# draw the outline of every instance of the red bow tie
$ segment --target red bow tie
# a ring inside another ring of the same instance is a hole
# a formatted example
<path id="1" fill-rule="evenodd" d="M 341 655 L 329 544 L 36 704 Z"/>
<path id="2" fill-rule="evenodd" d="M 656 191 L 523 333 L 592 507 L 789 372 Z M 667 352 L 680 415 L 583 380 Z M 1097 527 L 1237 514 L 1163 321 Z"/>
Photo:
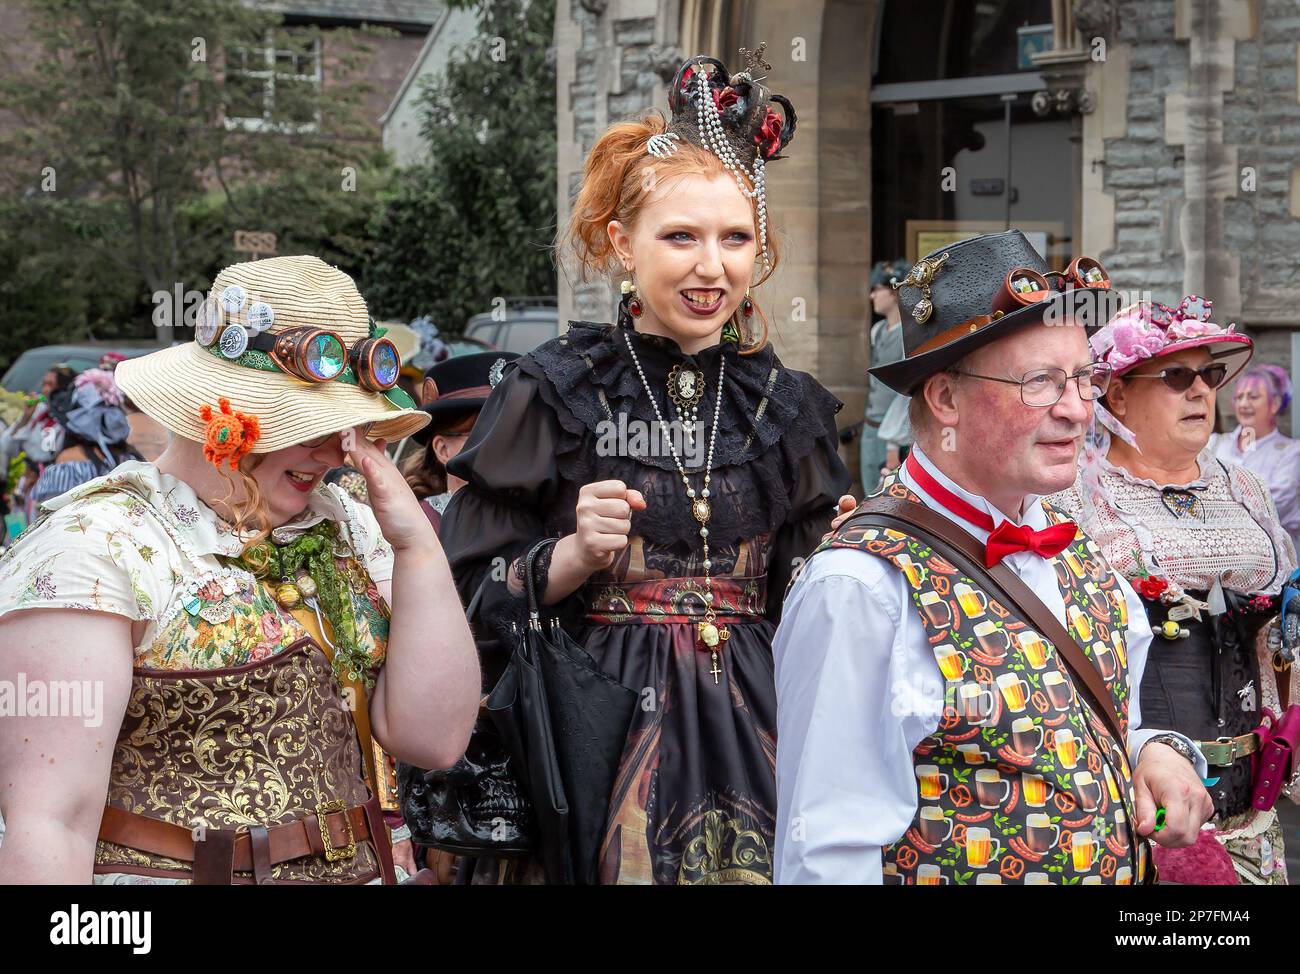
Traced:
<path id="1" fill-rule="evenodd" d="M 1041 530 L 1035 530 L 1004 521 L 995 528 L 991 516 L 968 503 L 944 487 L 922 467 L 910 452 L 906 464 L 909 473 L 915 483 L 937 502 L 954 514 L 978 528 L 990 532 L 986 544 L 986 567 L 993 567 L 1009 554 L 1027 550 L 1046 558 L 1054 557 L 1068 546 L 1077 533 L 1077 525 L 1071 521 L 1064 521 Z"/>
<path id="2" fill-rule="evenodd" d="M 993 567 L 1009 554 L 1027 550 L 1046 558 L 1051 558 L 1063 551 L 1076 537 L 1077 525 L 1071 521 L 1060 522 L 1041 530 L 1034 530 L 1004 521 L 991 532 L 986 543 L 986 567 Z"/>

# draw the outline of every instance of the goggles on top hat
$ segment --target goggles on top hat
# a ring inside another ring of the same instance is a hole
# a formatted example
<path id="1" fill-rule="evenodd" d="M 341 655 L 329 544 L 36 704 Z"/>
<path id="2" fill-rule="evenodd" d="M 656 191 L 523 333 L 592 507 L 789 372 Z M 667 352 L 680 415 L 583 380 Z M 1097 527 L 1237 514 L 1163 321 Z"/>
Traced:
<path id="1" fill-rule="evenodd" d="M 1110 289 L 1110 279 L 1102 264 L 1095 259 L 1087 257 L 1077 257 L 1062 271 L 1044 273 L 1030 268 L 1020 267 L 1012 269 L 1005 277 L 1001 288 L 995 297 L 993 304 L 994 310 L 1008 313 L 1020 307 L 1039 303 L 1055 293 L 1075 288 Z"/>

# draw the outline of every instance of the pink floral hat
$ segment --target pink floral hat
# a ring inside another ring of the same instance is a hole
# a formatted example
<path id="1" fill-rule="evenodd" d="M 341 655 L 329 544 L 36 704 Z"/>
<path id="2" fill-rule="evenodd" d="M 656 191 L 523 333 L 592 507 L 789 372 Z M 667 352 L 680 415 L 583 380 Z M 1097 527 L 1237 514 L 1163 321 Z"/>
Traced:
<path id="1" fill-rule="evenodd" d="M 1175 309 L 1155 302 L 1140 302 L 1123 308 L 1089 339 L 1095 360 L 1109 364 L 1117 377 L 1144 361 L 1198 346 L 1220 346 L 1209 350 L 1212 358 L 1229 362 L 1229 372 L 1224 384 L 1231 381 L 1247 363 L 1253 353 L 1253 342 L 1249 337 L 1235 332 L 1235 323 L 1225 328 L 1209 320 L 1214 302 L 1197 296 L 1186 296 Z"/>
<path id="2" fill-rule="evenodd" d="M 1144 362 L 1191 348 L 1205 347 L 1213 359 L 1228 365 L 1223 385 L 1227 386 L 1245 367 L 1253 355 L 1253 340 L 1235 331 L 1236 323 L 1230 323 L 1226 328 L 1211 321 L 1213 301 L 1190 294 L 1175 308 L 1153 302 L 1139 302 L 1121 309 L 1088 339 L 1095 360 L 1110 366 L 1117 377 Z M 1094 409 L 1094 418 L 1111 433 L 1137 449 L 1134 435 L 1103 406 Z"/>

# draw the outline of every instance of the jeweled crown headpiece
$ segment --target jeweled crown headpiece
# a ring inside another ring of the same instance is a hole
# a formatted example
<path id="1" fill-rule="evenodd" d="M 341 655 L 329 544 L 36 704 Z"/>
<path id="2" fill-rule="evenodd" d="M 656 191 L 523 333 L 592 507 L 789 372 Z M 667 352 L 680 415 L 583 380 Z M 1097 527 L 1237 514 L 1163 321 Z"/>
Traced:
<path id="1" fill-rule="evenodd" d="M 772 68 L 762 57 L 767 45 L 763 42 L 754 52 L 741 48 L 745 68 L 733 76 L 719 59 L 698 55 L 682 63 L 669 90 L 670 124 L 665 134 L 653 137 L 646 148 L 653 155 L 663 158 L 675 153 L 679 139 L 712 151 L 735 178 L 744 196 L 757 200 L 760 243 L 765 273 L 771 264 L 768 253 L 764 166 L 779 157 L 794 135 L 797 117 L 790 101 L 781 95 L 773 94 L 761 83 L 765 78 L 756 72 Z M 781 106 L 780 114 L 771 106 Z"/>

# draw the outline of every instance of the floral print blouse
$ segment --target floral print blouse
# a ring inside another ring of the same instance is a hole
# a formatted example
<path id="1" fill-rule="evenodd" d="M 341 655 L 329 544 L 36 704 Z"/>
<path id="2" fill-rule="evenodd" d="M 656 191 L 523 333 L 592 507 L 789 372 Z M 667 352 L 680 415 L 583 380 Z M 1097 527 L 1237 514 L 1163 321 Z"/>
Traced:
<path id="1" fill-rule="evenodd" d="M 215 669 L 256 662 L 280 652 L 308 633 L 252 574 L 227 564 L 243 547 L 230 526 L 199 500 L 188 484 L 162 472 L 150 463 L 132 461 L 43 504 L 41 518 L 0 559 L 0 614 L 35 607 L 102 611 L 148 622 L 141 642 L 134 649 L 134 666 L 156 670 Z M 315 490 L 301 516 L 273 531 L 273 541 L 284 542 L 324 519 L 335 520 L 340 531 L 335 564 L 351 579 L 359 642 L 379 668 L 386 654 L 389 612 L 374 583 L 392 578 L 393 555 L 370 509 L 333 484 Z"/>

